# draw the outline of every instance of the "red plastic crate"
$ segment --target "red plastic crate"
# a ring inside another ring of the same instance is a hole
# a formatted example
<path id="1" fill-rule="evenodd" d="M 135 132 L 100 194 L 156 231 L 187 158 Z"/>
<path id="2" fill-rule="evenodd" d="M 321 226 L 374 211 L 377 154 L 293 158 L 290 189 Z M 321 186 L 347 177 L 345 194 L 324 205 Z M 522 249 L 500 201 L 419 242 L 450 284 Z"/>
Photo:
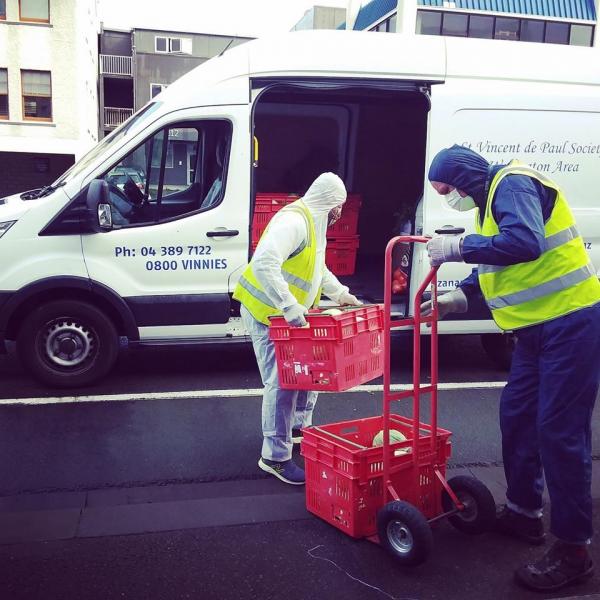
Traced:
<path id="1" fill-rule="evenodd" d="M 255 208 L 252 225 L 252 234 L 251 239 L 254 244 L 258 243 L 259 239 L 274 215 L 283 207 L 299 199 L 299 196 L 290 194 L 280 193 L 261 193 L 256 196 Z"/>
<path id="2" fill-rule="evenodd" d="M 306 505 L 308 510 L 352 537 L 359 538 L 376 534 L 376 516 L 383 503 L 383 446 L 372 447 L 372 441 L 376 434 L 383 429 L 383 416 L 368 418 L 305 428 L 301 445 L 301 452 L 305 460 L 306 490 Z M 442 512 L 441 502 L 442 486 L 434 471 L 436 466 L 445 477 L 446 464 L 451 454 L 450 431 L 438 428 L 438 441 L 436 451 L 431 450 L 431 426 L 420 422 L 420 435 L 418 445 L 418 462 L 419 485 L 416 490 L 412 451 L 406 452 L 412 445 L 412 420 L 403 416 L 392 414 L 390 428 L 399 430 L 406 436 L 407 441 L 391 444 L 390 474 L 392 485 L 402 500 L 406 500 L 422 511 L 426 518 L 433 518 Z"/>
<path id="3" fill-rule="evenodd" d="M 340 219 L 332 226 L 327 229 L 327 237 L 336 238 L 351 236 L 356 236 L 358 229 L 358 222 L 361 205 L 362 203 L 360 195 L 356 194 L 349 194 L 343 208 Z"/>
<path id="4" fill-rule="evenodd" d="M 380 376 L 383 372 L 383 334 L 383 305 L 372 305 L 356 308 L 348 309 L 339 315 L 326 315 L 315 312 L 306 316 L 309 326 L 305 328 L 290 327 L 283 317 L 271 317 L 270 338 L 274 341 L 280 388 L 287 389 L 326 391 L 344 391 Z"/>
<path id="5" fill-rule="evenodd" d="M 359 245 L 359 235 L 354 236 L 328 239 L 326 250 L 326 265 L 333 274 L 338 275 L 353 275 L 356 267 L 356 258 Z"/>

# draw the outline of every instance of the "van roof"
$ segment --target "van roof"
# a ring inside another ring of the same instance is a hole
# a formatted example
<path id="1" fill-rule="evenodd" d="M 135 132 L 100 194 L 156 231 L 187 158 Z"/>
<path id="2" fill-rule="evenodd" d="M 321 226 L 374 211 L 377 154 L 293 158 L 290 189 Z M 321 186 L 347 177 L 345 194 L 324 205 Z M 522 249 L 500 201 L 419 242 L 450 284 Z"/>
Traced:
<path id="1" fill-rule="evenodd" d="M 600 84 L 600 71 L 589 68 L 597 61 L 598 52 L 595 48 L 496 40 L 465 39 L 436 36 L 387 34 L 362 31 L 315 30 L 293 32 L 246 42 L 195 68 L 161 93 L 161 101 L 183 104 L 188 96 L 193 105 L 204 104 L 248 103 L 248 78 L 295 77 L 324 77 L 416 79 L 422 81 L 443 81 L 448 78 L 491 79 L 510 81 L 539 81 L 574 84 Z"/>

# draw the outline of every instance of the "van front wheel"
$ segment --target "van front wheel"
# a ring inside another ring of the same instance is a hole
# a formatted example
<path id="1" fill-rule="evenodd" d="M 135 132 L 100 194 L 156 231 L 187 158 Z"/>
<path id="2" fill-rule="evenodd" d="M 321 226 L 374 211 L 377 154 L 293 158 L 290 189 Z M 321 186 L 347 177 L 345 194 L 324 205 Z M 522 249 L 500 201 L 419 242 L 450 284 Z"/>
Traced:
<path id="1" fill-rule="evenodd" d="M 27 316 L 17 336 L 17 351 L 22 363 L 37 380 L 51 387 L 70 388 L 88 385 L 96 381 L 108 373 L 117 359 L 119 344 L 117 332 L 113 323 L 104 313 L 92 305 L 81 301 L 59 300 L 40 306 Z"/>

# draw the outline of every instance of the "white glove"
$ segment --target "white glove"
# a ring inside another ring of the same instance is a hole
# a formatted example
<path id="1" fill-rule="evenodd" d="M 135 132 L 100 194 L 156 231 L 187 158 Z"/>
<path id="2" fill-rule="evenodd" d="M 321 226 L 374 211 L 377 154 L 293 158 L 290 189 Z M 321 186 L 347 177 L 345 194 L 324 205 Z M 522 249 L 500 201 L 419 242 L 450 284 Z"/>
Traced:
<path id="1" fill-rule="evenodd" d="M 427 242 L 426 246 L 430 261 L 431 266 L 438 266 L 445 262 L 464 262 L 461 252 L 462 248 L 462 243 L 464 236 L 450 235 L 440 235 Z"/>
<path id="2" fill-rule="evenodd" d="M 307 325 L 307 323 L 304 315 L 308 314 L 308 309 L 304 306 L 298 303 L 296 303 L 284 309 L 283 314 L 285 319 L 288 324 L 294 327 L 303 327 Z"/>
<path id="3" fill-rule="evenodd" d="M 456 289 L 448 293 L 438 296 L 437 300 L 438 312 L 438 320 L 443 318 L 450 313 L 463 313 L 467 311 L 468 307 L 468 300 L 461 288 L 456 288 Z M 429 316 L 432 311 L 432 301 L 430 300 L 420 305 L 420 312 L 421 316 Z"/>
<path id="4" fill-rule="evenodd" d="M 355 296 L 347 291 L 346 291 L 339 295 L 338 302 L 341 305 L 348 305 L 361 306 L 363 303 Z"/>

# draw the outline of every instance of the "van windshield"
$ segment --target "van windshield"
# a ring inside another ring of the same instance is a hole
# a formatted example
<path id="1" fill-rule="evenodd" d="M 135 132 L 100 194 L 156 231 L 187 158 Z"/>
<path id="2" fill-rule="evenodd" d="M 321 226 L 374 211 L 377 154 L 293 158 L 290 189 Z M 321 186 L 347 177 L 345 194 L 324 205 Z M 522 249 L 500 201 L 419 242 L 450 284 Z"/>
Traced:
<path id="1" fill-rule="evenodd" d="M 51 185 L 54 187 L 65 182 L 83 171 L 100 155 L 122 140 L 132 131 L 137 130 L 142 122 L 143 122 L 162 105 L 162 102 L 154 102 L 147 105 L 131 117 L 95 146 Z"/>

